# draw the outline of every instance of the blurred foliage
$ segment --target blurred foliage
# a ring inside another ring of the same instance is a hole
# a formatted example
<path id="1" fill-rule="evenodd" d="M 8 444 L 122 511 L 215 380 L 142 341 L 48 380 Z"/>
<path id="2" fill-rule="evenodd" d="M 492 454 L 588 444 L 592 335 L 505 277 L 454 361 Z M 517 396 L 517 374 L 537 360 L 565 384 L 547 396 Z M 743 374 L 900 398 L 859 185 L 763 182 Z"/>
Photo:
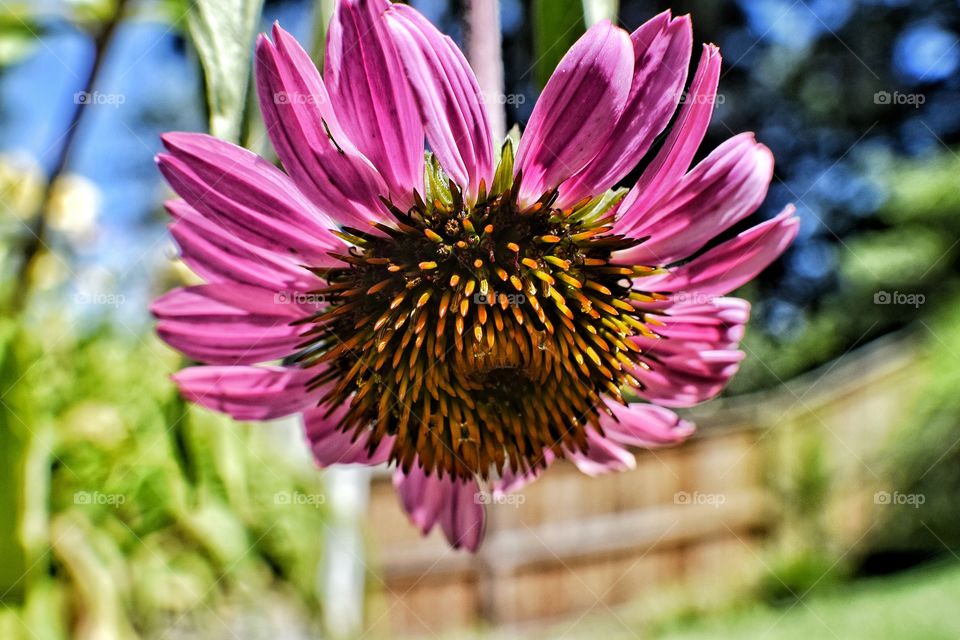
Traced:
<path id="1" fill-rule="evenodd" d="M 329 23 L 333 15 L 335 7 L 335 0 L 316 0 L 316 5 L 313 12 L 312 39 L 311 57 L 322 74 L 323 72 L 326 50 L 326 39 Z"/>
<path id="2" fill-rule="evenodd" d="M 0 325 L 0 518 L 0 638 L 23 638 L 101 640 L 219 633 L 256 625 L 255 637 L 309 637 L 318 630 L 320 605 L 316 584 L 325 514 L 319 476 L 306 454 L 292 461 L 256 429 L 185 404 L 167 378 L 184 363 L 139 323 L 132 330 L 120 319 L 100 325 L 96 305 L 120 309 L 124 294 L 76 294 L 70 306 L 70 289 L 84 287 L 71 268 L 73 254 L 98 225 L 99 187 L 80 175 L 58 171 L 49 179 L 36 164 L 15 155 L 0 156 L 0 185 L 6 197 L 0 223 L 0 292 L 5 303 Z M 212 129 L 222 137 L 237 138 L 246 100 L 251 46 L 260 11 L 260 1 L 240 2 L 228 13 L 219 5 L 170 0 L 159 8 L 177 25 L 190 9 L 189 21 L 206 74 Z M 0 55 L 13 50 L 10 39 L 24 30 L 32 35 L 61 19 L 93 33 L 97 57 L 111 47 L 110 21 L 120 16 L 122 1 L 85 0 L 46 6 L 5 6 L 0 26 Z M 44 217 L 42 248 L 22 282 L 15 275 L 23 261 L 18 251 L 38 214 Z"/>
<path id="3" fill-rule="evenodd" d="M 198 628 L 214 623 L 226 607 L 263 608 L 273 594 L 296 608 L 288 614 L 300 622 L 315 619 L 319 604 L 315 584 L 324 511 L 316 504 L 291 506 L 290 495 L 323 493 L 311 465 L 290 463 L 251 428 L 185 405 L 166 378 L 178 365 L 178 358 L 152 338 L 124 338 L 105 328 L 83 336 L 73 335 L 67 319 L 55 317 L 0 322 L 0 474 L 0 509 L 5 524 L 1 535 L 0 593 L 7 608 L 0 616 L 0 638 L 125 638 L 151 635 L 185 618 Z"/>
<path id="4" fill-rule="evenodd" d="M 530 11 L 531 26 L 533 38 L 533 69 L 537 85 L 542 89 L 563 57 L 573 44 L 581 37 L 588 27 L 602 20 L 617 21 L 619 0 L 589 0 L 562 2 L 551 0 L 532 0 Z"/>
<path id="5" fill-rule="evenodd" d="M 960 193 L 955 186 L 960 170 L 960 158 L 949 151 L 919 160 L 893 159 L 884 172 L 884 182 L 889 190 L 889 195 L 871 227 L 849 238 L 837 266 L 837 286 L 814 307 L 807 323 L 797 330 L 778 337 L 753 329 L 747 331 L 744 347 L 749 356 L 729 389 L 731 393 L 769 386 L 788 379 L 881 335 L 916 322 L 937 322 L 948 328 L 952 321 L 948 315 L 960 299 Z"/>
<path id="6" fill-rule="evenodd" d="M 856 585 L 830 589 L 816 595 L 803 603 L 785 608 L 760 604 L 744 606 L 717 616 L 665 624 L 647 637 L 663 640 L 716 640 L 752 638 L 776 638 L 780 640 L 808 640 L 812 638 L 841 638 L 845 640 L 952 640 L 960 634 L 960 617 L 944 614 L 953 610 L 960 593 L 960 568 L 955 564 L 943 564 L 938 566 L 916 569 L 894 578 L 864 580 Z M 635 633 L 627 633 L 622 629 L 608 637 L 636 638 Z"/>
<path id="7" fill-rule="evenodd" d="M 40 27 L 33 22 L 30 15 L 25 12 L 21 15 L 14 9 L 0 14 L 0 67 L 13 64 L 30 54 L 32 50 L 38 43 L 35 34 L 41 31 Z"/>
<path id="8" fill-rule="evenodd" d="M 894 435 L 881 462 L 896 491 L 911 498 L 901 503 L 891 505 L 882 524 L 865 543 L 861 556 L 879 556 L 894 565 L 913 562 L 960 549 L 960 519 L 957 515 L 960 507 L 960 379 L 960 306 L 955 303 L 938 317 L 930 321 L 927 357 L 935 374 L 912 413 L 911 420 Z"/>
<path id="9" fill-rule="evenodd" d="M 903 504 L 893 507 L 887 520 L 868 542 L 867 552 L 923 557 L 943 553 L 945 549 L 960 549 L 960 520 L 956 517 L 960 502 L 960 387 L 960 192 L 957 188 L 957 177 L 960 173 L 960 156 L 947 152 L 924 164 L 905 162 L 896 163 L 891 174 L 891 196 L 881 215 L 888 228 L 872 234 L 864 249 L 865 254 L 879 264 L 888 256 L 901 256 L 900 240 L 922 255 L 914 258 L 921 266 L 910 272 L 907 280 L 895 283 L 901 290 L 924 295 L 924 319 L 920 322 L 926 338 L 926 354 L 934 374 L 913 412 L 910 420 L 895 436 L 883 463 L 899 493 L 924 497 L 920 505 Z M 884 273 L 883 286 L 901 275 Z M 909 235 L 919 236 L 923 241 L 909 243 Z M 863 277 L 872 286 L 877 282 L 868 275 Z"/>
<path id="10" fill-rule="evenodd" d="M 545 86 L 555 68 L 568 50 L 586 30 L 586 23 L 583 6 L 578 2 L 564 2 L 560 3 L 550 0 L 533 0 L 531 10 L 534 66 L 537 85 L 541 88 Z"/>
<path id="11" fill-rule="evenodd" d="M 835 583 L 845 569 L 837 560 L 838 552 L 834 549 L 827 529 L 823 507 L 829 497 L 835 481 L 828 462 L 827 442 L 822 431 L 809 424 L 788 425 L 789 433 L 777 432 L 777 441 L 782 451 L 772 458 L 773 467 L 766 470 L 767 485 L 773 493 L 775 502 L 780 506 L 776 540 L 764 564 L 765 572 L 753 589 L 758 600 L 778 604 L 788 604 L 801 601 L 812 589 Z"/>
<path id="12" fill-rule="evenodd" d="M 239 140 L 251 69 L 253 43 L 261 12 L 262 0 L 198 0 L 189 6 L 187 21 L 192 39 L 204 71 L 211 135 L 235 142 Z"/>
<path id="13" fill-rule="evenodd" d="M 933 383 L 889 448 L 888 476 L 900 492 L 924 494 L 925 505 L 895 509 L 860 553 L 905 549 L 929 554 L 960 546 L 957 497 L 960 493 L 960 319 L 958 290 L 960 221 L 960 158 L 942 147 L 960 142 L 957 73 L 908 73 L 899 53 L 908 34 L 960 28 L 956 3 L 921 0 L 914 2 L 739 2 L 622 0 L 618 16 L 631 29 L 663 9 L 693 13 L 696 42 L 719 42 L 725 55 L 721 98 L 701 157 L 734 132 L 754 129 L 777 157 L 777 177 L 759 219 L 795 200 L 803 218 L 803 233 L 790 253 L 745 293 L 758 304 L 744 346 L 749 355 L 731 393 L 771 387 L 910 323 L 926 328 Z M 284 459 L 245 426 L 184 406 L 165 377 L 181 363 L 140 326 L 131 334 L 120 326 L 73 333 L 75 309 L 55 314 L 35 310 L 0 320 L 0 520 L 0 568 L 0 638 L 124 638 L 182 628 L 198 629 L 239 610 L 294 608 L 287 619 L 315 620 L 318 604 L 314 586 L 324 511 L 278 504 L 277 496 L 317 492 L 316 474 Z M 248 92 L 251 45 L 260 1 L 200 2 L 161 0 L 132 5 L 157 9 L 175 35 L 187 21 L 207 88 L 210 128 L 221 137 L 267 140 Z M 527 98 L 506 105 L 513 122 L 528 118 L 536 92 L 587 25 L 619 10 L 611 0 L 503 2 L 505 48 L 507 93 Z M 760 596 L 775 603 L 804 593 L 835 567 L 818 506 L 832 483 L 823 465 L 823 441 L 813 434 L 797 443 L 796 468 L 781 471 L 774 483 L 796 535 L 774 557 Z M 48 5 L 7 0 L 0 14 L 0 73 L 36 51 L 49 30 L 71 25 L 91 34 L 116 11 L 116 0 L 78 0 Z M 38 166 L 0 158 L 0 185 L 8 208 L 0 218 L 0 235 L 24 234 L 20 218 L 30 217 L 47 182 Z M 922 611 L 913 595 L 889 601 L 871 594 L 880 607 L 864 604 L 853 615 L 872 616 L 877 637 L 895 637 L 904 620 L 941 638 L 908 613 Z M 46 306 L 60 310 L 68 265 L 56 254 L 45 254 Z M 317 61 L 330 2 L 266 0 L 271 8 L 310 5 Z M 934 578 L 919 592 L 930 603 L 957 595 L 955 577 Z M 460 2 L 439 2 L 442 29 L 460 34 Z M 877 92 L 923 94 L 924 108 L 876 101 Z M 923 305 L 877 304 L 882 292 L 924 296 Z M 75 196 L 61 198 L 65 231 L 78 226 Z M 182 40 L 150 49 L 149 55 L 185 56 Z M 847 620 L 843 607 L 827 604 L 822 615 Z M 821 627 L 800 622 L 801 638 L 822 634 Z M 157 117 L 157 127 L 176 128 L 162 109 Z M 9 249 L 0 242 L 0 269 L 10 263 Z M 147 147 L 146 170 L 156 175 Z"/>
<path id="14" fill-rule="evenodd" d="M 886 168 L 885 181 L 890 193 L 872 228 L 852 238 L 840 264 L 840 287 L 826 298 L 811 324 L 787 341 L 777 342 L 756 333 L 749 336 L 745 346 L 755 361 L 769 368 L 763 372 L 746 367 L 747 378 L 736 383 L 747 387 L 770 375 L 785 380 L 848 345 L 858 345 L 874 337 L 902 327 L 911 327 L 922 345 L 916 355 L 929 375 L 918 400 L 909 410 L 909 419 L 883 444 L 878 459 L 871 461 L 890 491 L 912 497 L 901 504 L 895 503 L 877 513 L 881 520 L 845 564 L 860 564 L 865 572 L 890 571 L 960 549 L 960 404 L 960 259 L 960 192 L 956 187 L 956 176 L 960 174 L 960 156 L 948 151 L 923 160 L 893 160 Z M 798 520 L 808 525 L 800 538 L 809 542 L 800 549 L 821 550 L 829 557 L 834 557 L 827 544 L 810 529 L 824 515 L 816 512 L 824 489 L 817 483 L 805 488 L 801 483 L 786 490 L 782 503 L 799 512 L 809 512 Z M 776 485 L 791 474 L 778 469 Z M 819 466 L 811 462 L 800 465 L 811 473 Z M 773 583 L 770 593 L 783 590 Z M 771 574 L 783 577 L 779 566 Z"/>

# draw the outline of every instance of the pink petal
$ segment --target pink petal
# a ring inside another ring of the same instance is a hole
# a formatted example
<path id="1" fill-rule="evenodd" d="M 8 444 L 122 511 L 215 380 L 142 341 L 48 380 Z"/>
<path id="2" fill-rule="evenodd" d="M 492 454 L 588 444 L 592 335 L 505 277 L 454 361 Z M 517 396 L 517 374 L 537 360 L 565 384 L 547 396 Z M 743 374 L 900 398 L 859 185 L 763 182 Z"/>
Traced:
<path id="1" fill-rule="evenodd" d="M 666 127 L 675 110 L 686 80 L 692 44 L 692 30 L 689 16 L 684 16 L 671 21 L 668 12 L 664 12 L 647 22 L 631 35 L 635 58 L 633 81 L 623 114 L 597 155 L 582 171 L 561 186 L 561 192 L 556 206 L 563 208 L 571 206 L 585 198 L 603 193 L 613 186 L 637 165 L 650 148 L 656 138 Z"/>
<path id="2" fill-rule="evenodd" d="M 152 313 L 158 318 L 157 333 L 166 342 L 192 359 L 211 364 L 252 364 L 286 357 L 294 352 L 308 326 L 291 326 L 292 322 L 308 315 L 298 305 L 277 303 L 277 293 L 265 289 L 237 284 L 214 284 L 175 289 L 156 300 L 151 306 Z"/>
<path id="3" fill-rule="evenodd" d="M 695 293 L 711 295 L 724 295 L 750 281 L 785 251 L 796 236 L 800 220 L 792 215 L 796 209 L 790 204 L 784 211 L 774 218 L 749 229 L 692 260 L 662 276 L 641 279 L 637 285 L 655 291 Z"/>
<path id="4" fill-rule="evenodd" d="M 637 390 L 638 395 L 648 401 L 670 407 L 686 407 L 701 403 L 718 395 L 726 386 L 737 371 L 744 356 L 743 352 L 731 349 L 710 351 L 686 352 L 672 354 L 652 354 L 647 356 L 651 370 L 637 368 L 630 371 L 644 387 Z"/>
<path id="5" fill-rule="evenodd" d="M 420 530 L 423 535 L 427 535 L 435 524 L 443 507 L 447 496 L 444 483 L 436 479 L 436 475 L 426 476 L 421 468 L 414 466 L 407 475 L 398 469 L 393 476 L 393 483 L 403 508 L 414 525 Z"/>
<path id="6" fill-rule="evenodd" d="M 208 282 L 245 284 L 287 293 L 312 291 L 323 286 L 322 281 L 306 269 L 287 257 L 247 244 L 220 226 L 208 220 L 182 200 L 167 201 L 165 206 L 175 220 L 169 229 L 180 248 L 182 260 L 198 275 Z"/>
<path id="7" fill-rule="evenodd" d="M 642 349 L 659 354 L 673 354 L 736 348 L 743 337 L 745 326 L 749 319 L 750 305 L 747 301 L 736 298 L 711 298 L 708 302 L 698 303 L 682 303 L 672 306 L 662 315 L 653 316 L 662 324 L 654 327 L 655 331 L 663 337 L 659 339 L 638 336 L 631 339 Z"/>
<path id="8" fill-rule="evenodd" d="M 463 55 L 450 38 L 442 34 L 425 18 L 412 8 L 395 3 L 385 15 L 414 92 L 430 146 L 446 173 L 459 185 L 465 187 L 468 202 L 475 201 L 482 180 L 489 189 L 493 178 L 493 144 L 488 116 L 476 78 Z"/>
<path id="9" fill-rule="evenodd" d="M 541 467 L 536 467 L 523 471 L 516 471 L 509 467 L 505 467 L 503 472 L 498 479 L 494 480 L 491 484 L 493 497 L 499 497 L 519 491 L 528 484 L 536 480 L 545 469 Z M 555 457 L 552 451 L 548 449 L 544 449 L 543 454 L 544 461 L 548 467 L 554 462 Z"/>
<path id="10" fill-rule="evenodd" d="M 373 163 L 385 180 L 391 195 L 401 207 L 411 203 L 413 189 L 422 189 L 424 141 L 424 133 L 412 92 L 407 82 L 394 44 L 388 34 L 382 14 L 391 4 L 385 0 L 339 0 L 329 27 L 324 72 L 324 78 L 341 126 L 358 150 Z"/>
<path id="11" fill-rule="evenodd" d="M 314 408 L 304 412 L 305 432 L 317 464 L 323 467 L 339 464 L 358 464 L 373 466 L 387 462 L 394 442 L 394 437 L 384 437 L 373 452 L 369 451 L 369 438 L 365 432 L 356 438 L 354 432 L 346 433 L 339 428 L 349 408 L 349 404 L 344 404 L 331 411 L 325 407 Z"/>
<path id="12" fill-rule="evenodd" d="M 613 415 L 601 414 L 601 423 L 607 438 L 626 446 L 647 448 L 677 444 L 686 439 L 694 433 L 695 427 L 692 423 L 682 420 L 672 411 L 652 404 L 636 403 L 625 406 L 609 401 L 606 405 Z"/>
<path id="13" fill-rule="evenodd" d="M 245 149 L 203 134 L 167 133 L 161 137 L 170 153 L 157 155 L 158 166 L 174 190 L 201 215 L 224 228 L 246 243 L 277 253 L 296 256 L 312 266 L 334 266 L 338 264 L 327 252 L 344 249 L 344 244 L 329 231 L 334 224 L 319 212 L 296 188 L 288 177 L 265 160 Z"/>
<path id="14" fill-rule="evenodd" d="M 520 202 L 528 205 L 579 171 L 597 155 L 623 112 L 628 96 L 633 69 L 633 46 L 627 33 L 606 21 L 593 26 L 577 41 L 560 62 L 536 104 L 520 142 L 514 172 L 521 175 Z"/>
<path id="15" fill-rule="evenodd" d="M 275 45 L 261 35 L 257 43 L 257 85 L 261 109 L 268 134 L 284 166 L 298 186 L 323 211 L 339 223 L 370 231 L 370 222 L 382 219 L 384 214 L 379 197 L 388 195 L 386 184 L 369 161 L 360 154 L 343 131 L 334 113 L 330 98 L 317 70 L 308 55 L 290 34 L 275 25 L 273 29 Z"/>
<path id="16" fill-rule="evenodd" d="M 454 548 L 465 548 L 472 552 L 476 551 L 483 537 L 485 526 L 485 511 L 482 503 L 477 497 L 479 488 L 475 480 L 453 479 L 447 476 L 440 480 L 435 473 L 426 476 L 422 469 L 415 465 L 407 475 L 399 470 L 394 474 L 394 485 L 401 500 L 401 504 L 413 522 L 425 536 L 438 521 L 447 539 Z"/>
<path id="17" fill-rule="evenodd" d="M 636 217 L 642 220 L 648 208 L 673 190 L 687 170 L 705 134 L 711 119 L 720 75 L 721 57 L 718 49 L 713 45 L 704 45 L 698 68 L 687 94 L 687 99 L 663 146 L 619 207 L 622 212 L 631 211 L 631 216 L 621 214 L 618 218 L 616 232 L 630 235 Z"/>
<path id="18" fill-rule="evenodd" d="M 590 429 L 587 433 L 587 439 L 589 447 L 586 452 L 576 452 L 565 449 L 565 455 L 583 473 L 589 476 L 597 476 L 612 472 L 620 472 L 635 468 L 636 464 L 635 457 L 627 450 Z"/>
<path id="19" fill-rule="evenodd" d="M 440 511 L 440 525 L 447 539 L 454 548 L 464 547 L 469 551 L 474 552 L 478 549 L 485 532 L 485 508 L 477 496 L 479 488 L 474 480 L 454 482 L 450 489 L 450 496 L 446 507 Z"/>
<path id="20" fill-rule="evenodd" d="M 631 234 L 635 237 L 650 237 L 643 244 L 617 254 L 617 258 L 631 264 L 665 265 L 690 256 L 726 229 L 755 211 L 765 198 L 769 184 L 773 176 L 773 157 L 768 148 L 756 142 L 752 133 L 744 133 L 727 140 L 683 178 L 675 190 L 660 202 L 648 209 L 642 220 L 630 211 L 624 211 L 622 215 L 637 220 Z"/>
<path id="21" fill-rule="evenodd" d="M 315 404 L 323 392 L 318 390 L 308 392 L 305 385 L 320 371 L 286 367 L 230 366 L 201 366 L 185 368 L 172 377 L 185 399 L 210 409 L 225 413 L 239 420 L 269 420 L 300 412 Z"/>

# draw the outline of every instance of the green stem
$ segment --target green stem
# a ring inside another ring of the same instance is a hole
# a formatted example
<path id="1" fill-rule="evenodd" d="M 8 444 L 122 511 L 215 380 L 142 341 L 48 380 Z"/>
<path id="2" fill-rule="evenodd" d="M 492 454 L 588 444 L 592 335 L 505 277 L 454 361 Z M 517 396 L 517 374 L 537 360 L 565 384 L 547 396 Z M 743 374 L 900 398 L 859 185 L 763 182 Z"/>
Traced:
<path id="1" fill-rule="evenodd" d="M 26 435 L 17 422 L 17 417 L 10 405 L 16 402 L 8 394 L 18 376 L 14 353 L 15 335 L 13 322 L 5 322 L 0 327 L 0 392 L 7 396 L 0 406 L 0 492 L 0 556 L 3 560 L 0 564 L 0 605 L 22 605 L 24 598 L 24 579 L 27 568 L 26 551 L 20 538 L 20 527 L 23 510 L 22 488 L 23 466 Z"/>

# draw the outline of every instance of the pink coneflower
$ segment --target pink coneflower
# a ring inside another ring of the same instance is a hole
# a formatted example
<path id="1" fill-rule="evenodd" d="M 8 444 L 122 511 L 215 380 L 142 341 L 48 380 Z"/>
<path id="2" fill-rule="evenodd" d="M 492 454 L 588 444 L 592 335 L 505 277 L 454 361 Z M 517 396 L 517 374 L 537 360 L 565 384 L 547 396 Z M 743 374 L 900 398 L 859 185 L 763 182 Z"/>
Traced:
<path id="1" fill-rule="evenodd" d="M 302 48 L 278 26 L 257 44 L 257 87 L 264 121 L 285 173 L 251 152 L 202 134 L 167 133 L 157 164 L 181 200 L 168 204 L 184 261 L 208 283 L 174 290 L 154 303 L 160 337 L 204 366 L 189 367 L 174 377 L 187 399 L 242 420 L 266 420 L 301 412 L 317 463 L 396 464 L 395 484 L 408 515 L 425 534 L 438 522 L 452 545 L 476 550 L 484 532 L 484 509 L 479 490 L 512 491 L 562 457 L 590 475 L 629 468 L 635 463 L 629 448 L 674 444 L 694 430 L 667 408 L 700 403 L 721 392 L 744 355 L 737 348 L 750 312 L 748 302 L 723 296 L 747 282 L 784 251 L 798 230 L 791 209 L 703 252 L 712 239 L 757 209 L 772 178 L 773 156 L 749 134 L 734 136 L 688 172 L 710 120 L 720 69 L 717 47 L 704 46 L 698 70 L 684 95 L 692 42 L 690 19 L 661 13 L 631 34 L 606 22 L 594 26 L 569 50 L 538 100 L 515 154 L 508 140 L 497 155 L 477 81 L 459 49 L 413 9 L 382 0 L 340 0 L 330 28 L 323 78 Z M 686 96 L 675 123 L 637 183 L 626 195 L 610 189 L 640 162 L 672 118 L 682 95 Z"/>

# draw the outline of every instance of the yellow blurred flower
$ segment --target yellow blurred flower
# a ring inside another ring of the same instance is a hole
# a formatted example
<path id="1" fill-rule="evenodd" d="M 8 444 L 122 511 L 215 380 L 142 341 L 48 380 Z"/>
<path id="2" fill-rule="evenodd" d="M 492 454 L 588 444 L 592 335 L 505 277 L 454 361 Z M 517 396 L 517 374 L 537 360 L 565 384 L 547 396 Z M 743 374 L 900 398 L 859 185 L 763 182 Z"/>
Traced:
<path id="1" fill-rule="evenodd" d="M 36 290 L 50 290 L 62 284 L 68 279 L 70 272 L 65 259 L 51 252 L 40 252 L 33 261 L 28 276 L 29 281 Z"/>
<path id="2" fill-rule="evenodd" d="M 67 174 L 60 177 L 53 186 L 48 214 L 48 223 L 50 228 L 68 235 L 74 240 L 82 241 L 89 238 L 93 230 L 102 200 L 99 188 L 91 181 L 81 176 L 73 174 Z"/>
<path id="3" fill-rule="evenodd" d="M 5 205 L 3 209 L 5 214 L 11 214 L 21 220 L 28 220 L 36 215 L 41 200 L 44 181 L 42 170 L 35 160 L 26 154 L 19 154 L 1 153 L 0 158 L 0 201 Z"/>

